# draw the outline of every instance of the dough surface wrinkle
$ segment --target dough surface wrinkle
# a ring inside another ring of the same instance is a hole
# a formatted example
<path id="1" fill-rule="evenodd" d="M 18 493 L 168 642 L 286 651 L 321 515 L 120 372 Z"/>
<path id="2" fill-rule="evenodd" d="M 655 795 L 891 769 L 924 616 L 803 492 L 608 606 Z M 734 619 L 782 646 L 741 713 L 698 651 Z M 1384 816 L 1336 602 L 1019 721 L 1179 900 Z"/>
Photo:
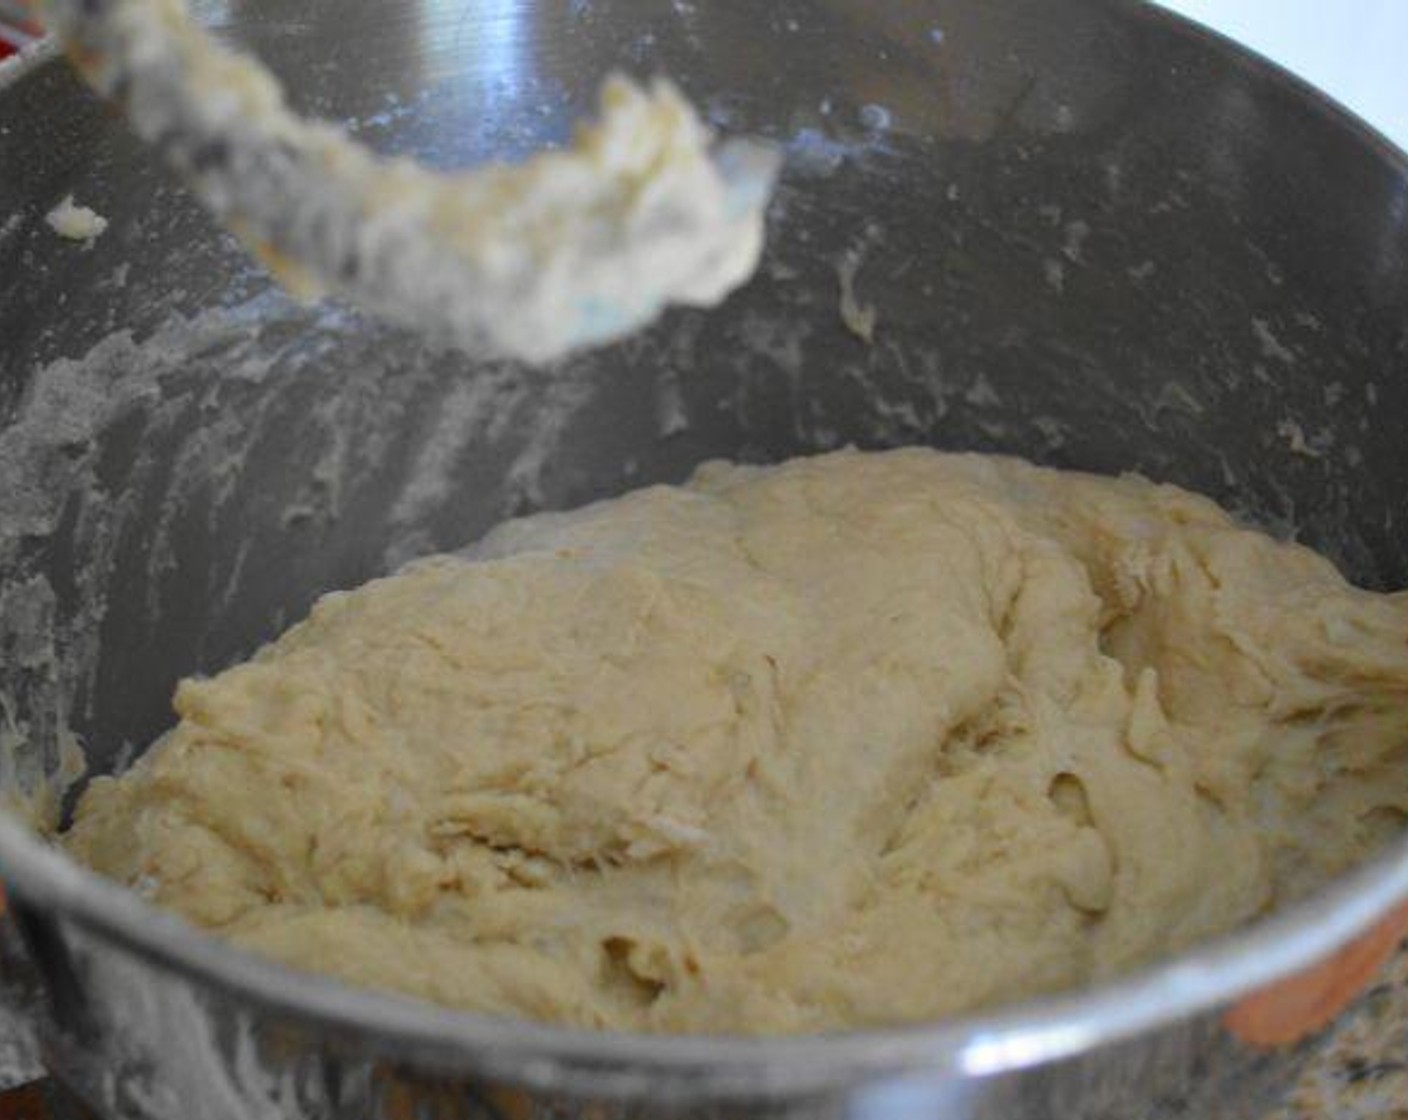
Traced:
<path id="1" fill-rule="evenodd" d="M 1241 527 L 1213 503 L 1169 486 L 1041 469 L 1017 460 L 916 450 L 822 455 L 767 468 L 708 463 L 683 487 L 653 487 L 577 511 L 510 521 L 461 554 L 429 558 L 353 591 L 326 595 L 306 619 L 244 664 L 177 689 L 177 725 L 123 776 L 93 782 L 63 843 L 80 859 L 236 944 L 296 966 L 458 1007 L 593 1027 L 648 1031 L 789 1033 L 932 1019 L 1096 981 L 1248 921 L 1366 858 L 1408 818 L 1408 598 L 1355 590 L 1320 556 Z"/>

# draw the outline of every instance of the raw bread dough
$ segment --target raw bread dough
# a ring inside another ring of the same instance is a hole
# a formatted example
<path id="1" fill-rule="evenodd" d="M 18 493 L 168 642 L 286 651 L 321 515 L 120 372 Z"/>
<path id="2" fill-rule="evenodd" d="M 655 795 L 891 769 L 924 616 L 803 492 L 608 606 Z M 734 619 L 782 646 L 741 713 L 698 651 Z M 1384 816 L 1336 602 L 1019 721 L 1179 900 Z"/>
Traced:
<path id="1" fill-rule="evenodd" d="M 179 725 L 122 779 L 95 781 L 65 842 L 77 857 L 237 944 L 300 967 L 465 1008 L 599 1027 L 692 1032 L 793 1032 L 931 1018 L 1089 982 L 1244 922 L 1361 859 L 1403 822 L 1408 797 L 1408 598 L 1354 590 L 1318 555 L 1241 528 L 1211 502 L 1167 485 L 1042 470 L 1016 460 L 910 451 L 832 454 L 767 469 L 708 464 L 684 488 L 651 488 L 574 513 L 507 523 L 465 557 L 439 557 L 317 604 L 309 618 L 243 665 L 178 688 Z"/>
<path id="2" fill-rule="evenodd" d="M 278 80 L 257 60 L 223 46 L 193 17 L 184 0 L 44 0 L 47 18 L 96 88 L 122 104 L 138 134 L 159 146 L 216 214 L 296 293 L 310 297 L 336 291 L 396 321 L 466 348 L 541 362 L 642 329 L 669 304 L 713 307 L 753 275 L 762 251 L 765 214 L 781 158 L 772 147 L 737 139 L 716 145 L 712 131 L 672 82 L 660 78 L 642 86 L 616 73 L 602 84 L 599 118 L 578 128 L 570 145 L 541 152 L 527 161 L 441 174 L 405 157 L 378 157 L 334 125 L 304 119 L 293 112 Z"/>
<path id="3" fill-rule="evenodd" d="M 108 225 L 107 219 L 89 207 L 78 205 L 70 193 L 56 207 L 47 214 L 45 220 L 56 235 L 68 240 L 91 242 L 104 233 Z"/>

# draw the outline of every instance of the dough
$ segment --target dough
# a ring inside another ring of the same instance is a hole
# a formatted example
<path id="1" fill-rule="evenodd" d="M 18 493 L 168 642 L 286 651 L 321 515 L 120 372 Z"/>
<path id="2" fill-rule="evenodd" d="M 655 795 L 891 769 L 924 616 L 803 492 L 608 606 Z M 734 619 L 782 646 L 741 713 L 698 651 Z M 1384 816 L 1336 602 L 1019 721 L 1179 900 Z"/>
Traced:
<path id="1" fill-rule="evenodd" d="M 517 164 L 493 163 L 458 172 L 437 172 L 408 158 L 377 156 L 334 125 L 301 118 L 292 110 L 278 80 L 256 59 L 224 47 L 193 17 L 184 0 L 45 0 L 46 16 L 96 89 L 121 103 L 137 133 L 160 148 L 225 224 L 298 296 L 340 293 L 437 341 L 541 363 L 643 328 L 669 304 L 713 307 L 752 276 L 762 253 L 764 218 L 781 160 L 774 147 L 738 139 L 717 144 L 710 128 L 671 82 L 659 78 L 643 86 L 615 73 L 602 84 L 598 118 L 577 128 L 571 143 Z M 491 117 L 502 124 L 505 108 L 495 104 Z"/>
<path id="2" fill-rule="evenodd" d="M 597 1027 L 686 1032 L 797 1032 L 928 1019 L 1095 981 L 1247 921 L 1361 859 L 1401 826 L 1408 803 L 1408 597 L 1352 589 L 1323 557 L 1240 527 L 1211 502 L 1167 485 L 1041 470 L 1017 460 L 918 451 L 840 453 L 764 469 L 710 463 L 683 488 L 653 487 L 576 512 L 507 523 L 466 555 L 438 557 L 317 604 L 308 618 L 246 663 L 178 688 L 179 724 L 124 777 L 93 782 L 65 844 L 75 856 L 236 944 L 299 967 L 463 1008 Z"/>
<path id="3" fill-rule="evenodd" d="M 78 205 L 70 193 L 56 207 L 47 214 L 45 220 L 55 234 L 67 240 L 91 242 L 104 233 L 108 225 L 107 219 L 89 207 Z"/>

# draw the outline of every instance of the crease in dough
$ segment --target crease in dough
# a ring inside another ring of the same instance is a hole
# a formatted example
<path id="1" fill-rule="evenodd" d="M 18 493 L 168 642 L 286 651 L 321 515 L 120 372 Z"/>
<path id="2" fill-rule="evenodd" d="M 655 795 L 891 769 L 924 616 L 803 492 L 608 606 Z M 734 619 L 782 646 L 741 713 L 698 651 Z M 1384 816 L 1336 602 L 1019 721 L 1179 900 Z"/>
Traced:
<path id="1" fill-rule="evenodd" d="M 1408 804 L 1408 598 L 1353 589 L 1324 558 L 1241 527 L 1212 502 L 1166 485 L 1038 469 L 1019 460 L 917 450 L 844 452 L 763 468 L 708 463 L 683 487 L 649 488 L 575 512 L 510 521 L 461 555 L 433 557 L 351 592 L 326 595 L 306 619 L 244 664 L 177 689 L 178 725 L 122 777 L 93 781 L 63 842 L 74 856 L 233 943 L 298 967 L 463 1008 L 586 1026 L 649 1031 L 787 1033 L 926 1020 L 1096 981 L 1250 920 L 1360 861 L 1403 825 Z"/>

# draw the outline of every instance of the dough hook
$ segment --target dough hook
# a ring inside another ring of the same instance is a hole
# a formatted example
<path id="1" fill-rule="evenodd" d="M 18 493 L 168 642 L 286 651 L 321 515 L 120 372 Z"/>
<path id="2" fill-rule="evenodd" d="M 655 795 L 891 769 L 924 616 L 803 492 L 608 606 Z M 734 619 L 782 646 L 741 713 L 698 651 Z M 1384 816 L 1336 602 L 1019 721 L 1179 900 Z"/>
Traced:
<path id="1" fill-rule="evenodd" d="M 182 173 L 200 197 L 294 293 L 310 298 L 334 292 L 374 313 L 466 351 L 541 362 L 628 334 L 653 319 L 668 303 L 713 306 L 752 274 L 761 251 L 764 213 L 780 162 L 774 149 L 749 140 L 732 140 L 713 147 L 709 131 L 672 84 L 660 79 L 646 87 L 612 76 L 602 89 L 600 119 L 580 128 L 571 148 L 541 153 L 526 162 L 438 175 L 407 159 L 377 157 L 333 125 L 302 119 L 291 111 L 276 80 L 257 63 L 214 42 L 178 0 L 38 0 L 39 6 L 94 89 L 124 106 L 134 129 Z"/>

